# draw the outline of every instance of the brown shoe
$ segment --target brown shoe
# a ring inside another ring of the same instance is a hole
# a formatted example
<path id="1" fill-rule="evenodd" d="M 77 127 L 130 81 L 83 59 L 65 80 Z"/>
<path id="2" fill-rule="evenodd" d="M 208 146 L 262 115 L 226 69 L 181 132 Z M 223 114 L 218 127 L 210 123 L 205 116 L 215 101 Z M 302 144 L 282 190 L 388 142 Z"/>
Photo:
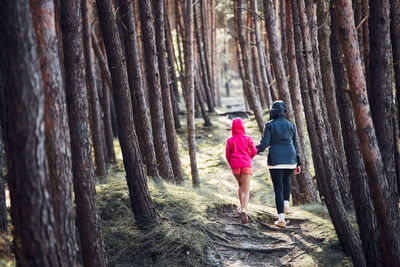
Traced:
<path id="1" fill-rule="evenodd" d="M 284 207 L 284 214 L 286 215 L 293 214 L 293 210 L 289 207 Z"/>
<path id="2" fill-rule="evenodd" d="M 286 226 L 286 222 L 283 220 L 284 221 L 278 220 L 274 222 L 274 225 L 280 228 L 285 228 Z"/>
<path id="3" fill-rule="evenodd" d="M 243 224 L 247 224 L 248 222 L 248 217 L 246 213 L 247 212 L 241 212 L 241 221 Z"/>

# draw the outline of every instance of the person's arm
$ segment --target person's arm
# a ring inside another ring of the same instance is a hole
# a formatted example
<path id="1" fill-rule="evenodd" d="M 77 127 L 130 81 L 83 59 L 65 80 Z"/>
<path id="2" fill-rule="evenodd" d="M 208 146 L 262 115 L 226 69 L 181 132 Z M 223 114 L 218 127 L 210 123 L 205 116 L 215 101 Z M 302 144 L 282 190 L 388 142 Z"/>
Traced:
<path id="1" fill-rule="evenodd" d="M 231 151 L 229 142 L 229 138 L 226 142 L 226 158 L 229 164 L 230 164 L 231 155 Z"/>
<path id="2" fill-rule="evenodd" d="M 300 157 L 298 151 L 297 134 L 297 130 L 295 125 L 293 125 L 294 127 L 294 133 L 292 139 L 293 144 L 296 152 L 297 162 L 297 166 L 301 166 L 302 165 L 301 162 Z"/>
<path id="3" fill-rule="evenodd" d="M 254 158 L 258 151 L 255 147 L 253 141 L 251 137 L 249 137 L 248 146 L 251 158 Z"/>
<path id="4" fill-rule="evenodd" d="M 292 141 L 295 148 L 297 160 L 297 165 L 294 171 L 295 176 L 301 172 L 301 167 L 299 166 L 303 165 L 301 163 L 300 157 L 298 151 L 297 134 L 297 130 L 295 124 L 294 127 L 294 133 Z"/>
<path id="5" fill-rule="evenodd" d="M 270 145 L 270 141 L 271 135 L 269 124 L 265 124 L 264 130 L 260 140 L 260 144 L 256 146 L 258 152 L 262 152 Z"/>

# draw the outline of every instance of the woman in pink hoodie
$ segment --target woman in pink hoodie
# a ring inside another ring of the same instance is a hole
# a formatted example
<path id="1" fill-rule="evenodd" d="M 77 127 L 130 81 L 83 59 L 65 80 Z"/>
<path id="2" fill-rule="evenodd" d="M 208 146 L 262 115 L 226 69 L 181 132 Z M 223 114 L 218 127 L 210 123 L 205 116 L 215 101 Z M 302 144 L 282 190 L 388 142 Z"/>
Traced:
<path id="1" fill-rule="evenodd" d="M 232 131 L 232 136 L 227 139 L 226 146 L 226 157 L 228 162 L 237 181 L 239 186 L 238 193 L 241 207 L 239 211 L 241 214 L 241 219 L 242 223 L 248 223 L 248 218 L 246 212 L 247 212 L 247 208 L 249 197 L 250 175 L 252 175 L 252 159 L 257 153 L 257 149 L 254 147 L 252 137 L 245 135 L 244 121 L 240 118 L 235 118 L 232 122 L 231 133 Z"/>

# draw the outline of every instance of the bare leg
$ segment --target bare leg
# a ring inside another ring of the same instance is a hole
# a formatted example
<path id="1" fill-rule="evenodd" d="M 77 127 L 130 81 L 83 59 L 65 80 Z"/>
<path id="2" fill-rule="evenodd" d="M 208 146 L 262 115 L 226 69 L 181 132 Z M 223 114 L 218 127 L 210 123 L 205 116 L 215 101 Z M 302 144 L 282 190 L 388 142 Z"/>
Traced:
<path id="1" fill-rule="evenodd" d="M 249 199 L 249 195 L 250 179 L 250 174 L 241 174 L 242 184 L 242 210 L 243 212 L 247 212 L 247 208 Z"/>
<path id="2" fill-rule="evenodd" d="M 238 194 L 241 208 L 241 210 L 243 209 L 242 200 L 242 181 L 241 174 L 234 174 L 235 177 L 237 181 L 239 186 L 238 190 Z"/>

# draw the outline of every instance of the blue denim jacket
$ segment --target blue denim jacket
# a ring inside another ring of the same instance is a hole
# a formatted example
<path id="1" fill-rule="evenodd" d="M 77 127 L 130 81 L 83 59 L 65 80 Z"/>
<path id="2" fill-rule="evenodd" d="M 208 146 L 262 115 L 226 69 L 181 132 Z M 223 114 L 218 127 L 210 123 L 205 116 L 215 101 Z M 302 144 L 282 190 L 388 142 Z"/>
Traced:
<path id="1" fill-rule="evenodd" d="M 271 120 L 266 123 L 264 129 L 261 139 L 261 144 L 257 147 L 260 152 L 264 151 L 269 146 L 268 161 L 268 165 L 273 166 L 283 164 L 294 164 L 301 165 L 300 159 L 298 153 L 298 149 L 296 133 L 296 126 L 291 122 L 285 119 L 286 107 L 283 101 L 275 101 L 271 110 Z"/>

